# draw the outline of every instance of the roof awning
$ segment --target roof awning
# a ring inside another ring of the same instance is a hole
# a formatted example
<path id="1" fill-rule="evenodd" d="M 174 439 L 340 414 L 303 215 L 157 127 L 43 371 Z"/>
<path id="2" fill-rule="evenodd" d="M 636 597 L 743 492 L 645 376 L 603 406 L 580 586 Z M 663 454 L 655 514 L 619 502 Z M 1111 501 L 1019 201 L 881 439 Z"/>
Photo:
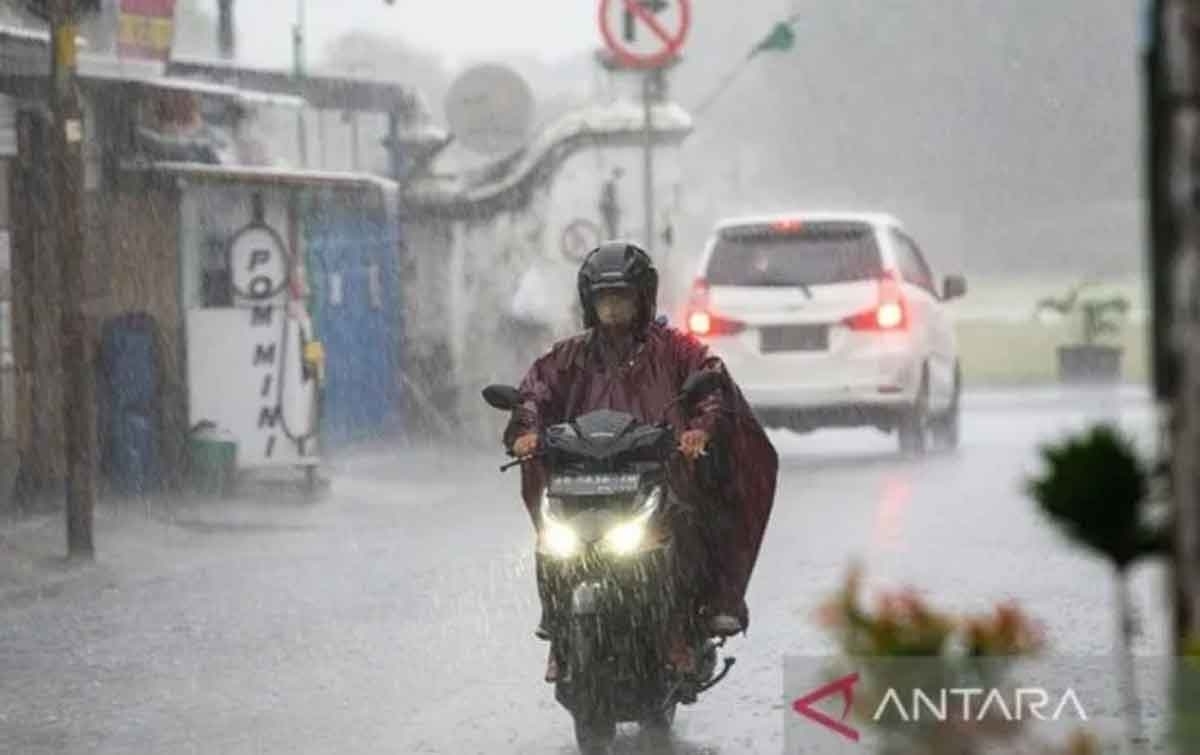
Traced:
<path id="1" fill-rule="evenodd" d="M 201 79 L 168 74 L 168 67 L 164 63 L 152 61 L 124 60 L 113 57 L 81 53 L 79 57 L 79 78 L 84 86 L 108 85 L 113 86 L 129 85 L 161 90 L 185 92 L 247 105 L 260 105 L 300 109 L 308 105 L 302 97 L 280 91 L 258 91 Z M 40 32 L 0 27 L 0 90 L 23 96 L 41 96 L 49 70 L 49 55 L 48 36 Z"/>
<path id="2" fill-rule="evenodd" d="M 128 162 L 122 166 L 125 171 L 175 176 L 180 178 L 211 183 L 237 183 L 302 188 L 335 188 L 369 190 L 377 191 L 386 196 L 394 196 L 398 189 L 396 182 L 372 174 L 345 172 L 302 170 L 274 167 L 218 165 L 202 163 L 164 162 Z"/>
<path id="3" fill-rule="evenodd" d="M 193 78 L 203 78 L 243 88 L 266 92 L 297 94 L 313 107 L 319 109 L 390 113 L 397 113 L 402 118 L 413 118 L 419 113 L 419 103 L 416 93 L 405 86 L 388 81 L 312 73 L 300 79 L 289 72 L 275 70 L 244 68 L 228 61 L 175 58 L 168 65 L 168 74 Z"/>
<path id="4" fill-rule="evenodd" d="M 99 57 L 90 59 L 80 58 L 80 78 L 85 82 L 102 82 L 116 84 L 131 84 L 156 89 L 189 93 L 247 104 L 262 104 L 302 109 L 307 104 L 303 98 L 293 95 L 248 90 L 234 86 L 197 79 L 166 75 L 167 68 L 164 64 L 133 62 Z"/>

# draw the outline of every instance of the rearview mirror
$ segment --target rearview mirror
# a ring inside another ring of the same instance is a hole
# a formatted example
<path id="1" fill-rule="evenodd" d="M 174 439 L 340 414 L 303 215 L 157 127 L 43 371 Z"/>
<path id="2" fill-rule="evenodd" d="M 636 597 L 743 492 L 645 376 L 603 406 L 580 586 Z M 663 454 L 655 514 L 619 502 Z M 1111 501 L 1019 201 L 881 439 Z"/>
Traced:
<path id="1" fill-rule="evenodd" d="M 943 300 L 950 300 L 962 297 L 967 293 L 967 284 L 965 278 L 960 275 L 950 275 L 945 278 L 943 292 Z"/>
<path id="2" fill-rule="evenodd" d="M 694 372 L 687 378 L 681 389 L 681 393 L 690 399 L 709 393 L 719 388 L 723 381 L 721 374 L 710 370 Z"/>
<path id="3" fill-rule="evenodd" d="M 515 387 L 503 385 L 490 385 L 483 390 L 482 394 L 486 403 L 499 410 L 510 411 L 520 406 L 522 402 L 519 390 Z"/>

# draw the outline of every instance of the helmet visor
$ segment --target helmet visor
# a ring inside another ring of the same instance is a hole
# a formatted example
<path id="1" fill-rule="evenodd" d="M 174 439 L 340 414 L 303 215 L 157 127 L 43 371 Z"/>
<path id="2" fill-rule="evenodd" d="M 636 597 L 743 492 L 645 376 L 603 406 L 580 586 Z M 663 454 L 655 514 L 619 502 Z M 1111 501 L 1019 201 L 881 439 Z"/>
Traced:
<path id="1" fill-rule="evenodd" d="M 596 292 L 595 301 L 596 317 L 602 325 L 613 327 L 629 326 L 637 317 L 637 299 L 636 292 L 630 287 L 623 288 L 610 288 Z"/>

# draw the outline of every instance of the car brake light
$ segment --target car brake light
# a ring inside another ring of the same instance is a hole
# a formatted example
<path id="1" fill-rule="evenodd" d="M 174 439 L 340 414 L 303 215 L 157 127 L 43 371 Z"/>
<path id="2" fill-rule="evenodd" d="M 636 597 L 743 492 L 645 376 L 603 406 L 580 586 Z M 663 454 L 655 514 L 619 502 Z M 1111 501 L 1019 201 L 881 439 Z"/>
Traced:
<path id="1" fill-rule="evenodd" d="M 687 321 L 689 333 L 700 336 L 717 336 L 734 335 L 745 330 L 745 324 L 735 320 L 715 316 L 706 311 L 700 310 L 691 313 Z"/>
<path id="2" fill-rule="evenodd" d="M 908 308 L 901 292 L 899 283 L 894 272 L 887 270 L 879 281 L 878 303 L 876 308 L 846 318 L 843 322 L 852 330 L 867 331 L 888 331 L 906 329 L 908 322 Z"/>
<path id="3" fill-rule="evenodd" d="M 720 317 L 712 313 L 710 306 L 710 286 L 705 278 L 697 278 L 693 284 L 691 295 L 689 299 L 689 308 L 690 312 L 685 321 L 689 332 L 698 336 L 713 336 L 734 335 L 745 330 L 744 323 Z"/>
<path id="4" fill-rule="evenodd" d="M 774 221 L 771 225 L 772 229 L 778 232 L 795 232 L 801 229 L 801 221 L 794 219 L 783 219 Z"/>
<path id="5" fill-rule="evenodd" d="M 880 328 L 887 329 L 899 327 L 903 323 L 904 315 L 903 307 L 897 302 L 888 302 L 880 305 L 876 312 L 876 322 Z"/>

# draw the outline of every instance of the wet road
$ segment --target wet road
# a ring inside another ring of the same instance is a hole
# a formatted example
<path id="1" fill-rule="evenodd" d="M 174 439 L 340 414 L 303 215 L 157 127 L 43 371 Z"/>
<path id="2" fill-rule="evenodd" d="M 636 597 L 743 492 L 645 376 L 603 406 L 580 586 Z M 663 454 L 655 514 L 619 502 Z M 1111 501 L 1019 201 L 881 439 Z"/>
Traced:
<path id="1" fill-rule="evenodd" d="M 340 467 L 332 498 L 315 506 L 282 501 L 174 511 L 170 525 L 128 513 L 102 520 L 103 564 L 44 599 L 0 601 L 0 753 L 509 753 L 557 755 L 574 752 L 570 721 L 540 681 L 546 646 L 531 637 L 536 611 L 528 522 L 515 500 L 516 476 L 499 477 L 492 458 L 423 453 L 366 455 Z M 959 453 L 910 462 L 895 458 L 892 439 L 868 431 L 775 436 L 783 460 L 780 496 L 750 596 L 753 631 L 730 645 L 739 662 L 730 678 L 677 719 L 677 753 L 775 753 L 781 751 L 781 657 L 788 653 L 821 654 L 831 646 L 811 615 L 818 602 L 838 586 L 852 557 L 863 559 L 870 585 L 913 584 L 947 609 L 979 609 L 1012 595 L 1047 625 L 1053 649 L 1105 654 L 1111 645 L 1110 584 L 1104 565 L 1070 547 L 1043 524 L 1020 490 L 1021 477 L 1036 468 L 1035 444 L 1092 419 L 1114 418 L 1149 445 L 1153 436 L 1151 407 L 1139 394 L 1063 395 L 1043 392 L 976 395 L 968 398 Z M 1160 569 L 1146 566 L 1135 573 L 1135 595 L 1147 632 L 1142 648 L 1160 647 L 1165 630 Z M 622 737 L 621 748 L 632 751 L 632 735 Z"/>

